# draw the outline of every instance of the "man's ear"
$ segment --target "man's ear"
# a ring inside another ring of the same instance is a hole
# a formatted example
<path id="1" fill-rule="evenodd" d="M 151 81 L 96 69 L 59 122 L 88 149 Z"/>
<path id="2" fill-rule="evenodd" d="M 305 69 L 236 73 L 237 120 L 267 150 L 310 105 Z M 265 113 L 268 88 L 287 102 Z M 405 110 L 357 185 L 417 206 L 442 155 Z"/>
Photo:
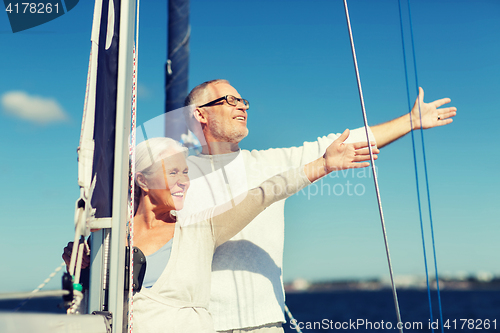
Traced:
<path id="1" fill-rule="evenodd" d="M 149 189 L 148 190 L 147 182 L 145 177 L 141 172 L 137 172 L 136 175 L 136 181 L 139 186 L 144 191 L 147 193 Z"/>
<path id="2" fill-rule="evenodd" d="M 207 124 L 208 120 L 207 119 L 206 111 L 201 108 L 195 108 L 193 112 L 193 115 L 196 120 L 201 124 Z"/>

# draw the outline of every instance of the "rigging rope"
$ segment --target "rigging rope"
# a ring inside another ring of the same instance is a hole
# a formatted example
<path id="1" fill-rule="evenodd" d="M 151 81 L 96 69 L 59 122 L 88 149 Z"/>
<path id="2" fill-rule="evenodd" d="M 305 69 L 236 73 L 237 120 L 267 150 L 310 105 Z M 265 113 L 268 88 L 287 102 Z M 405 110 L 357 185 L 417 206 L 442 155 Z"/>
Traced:
<path id="1" fill-rule="evenodd" d="M 18 305 L 12 312 L 16 312 L 23 306 L 32 298 L 33 298 L 35 294 L 39 292 L 62 268 L 66 266 L 65 262 L 62 262 L 39 286 L 30 293 L 28 297 L 27 297 L 21 302 Z M 61 291 L 50 291 L 47 293 L 52 293 L 57 295 L 55 296 L 60 296 Z M 43 297 L 50 296 L 52 295 L 46 294 L 45 293 Z"/>
<path id="2" fill-rule="evenodd" d="M 140 0 L 137 0 L 136 17 L 136 37 L 135 46 L 133 52 L 133 80 L 132 103 L 131 126 L 131 132 L 129 149 L 130 173 L 130 181 L 129 192 L 130 196 L 129 209 L 129 233 L 128 237 L 129 249 L 129 284 L 128 315 L 128 329 L 130 333 L 133 331 L 133 305 L 134 283 L 133 277 L 134 257 L 133 243 L 134 233 L 134 213 L 135 199 L 134 201 L 135 183 L 134 179 L 135 171 L 135 155 L 136 133 L 136 118 L 137 96 L 137 81 L 139 29 L 139 6 Z"/>
<path id="3" fill-rule="evenodd" d="M 293 323 L 297 323 L 296 319 L 293 316 L 291 312 L 288 308 L 286 304 L 285 303 L 284 309 L 288 316 L 292 324 Z M 298 325 L 293 325 L 295 326 L 295 330 L 299 333 L 303 333 L 302 332 Z"/>
<path id="4" fill-rule="evenodd" d="M 389 249 L 382 206 L 377 177 L 375 167 L 375 163 L 371 145 L 368 144 L 369 151 L 371 164 L 378 204 L 380 217 L 384 240 L 390 275 L 393 296 L 398 324 L 398 328 L 401 333 L 403 332 L 402 325 L 400 325 L 401 319 L 399 306 L 396 289 L 393 276 L 393 272 Z M 347 24 L 350 39 L 351 47 L 355 70 L 358 88 L 364 122 L 367 140 L 369 144 L 370 141 L 368 129 L 368 124 L 365 107 L 361 84 L 355 49 L 347 4 L 347 0 L 344 0 L 344 5 Z"/>
<path id="5" fill-rule="evenodd" d="M 426 250 L 424 233 L 422 213 L 420 196 L 419 177 L 418 179 L 417 164 L 416 150 L 415 143 L 414 132 L 415 131 L 411 130 L 411 134 L 413 150 L 414 165 L 416 182 L 417 202 L 418 202 L 419 214 L 421 233 L 424 262 L 426 278 L 427 291 L 430 310 L 430 319 L 432 323 L 433 321 L 432 306 L 429 279 Z M 409 87 L 409 83 L 407 66 L 406 57 L 406 51 L 404 43 L 403 32 L 402 9 L 401 5 L 401 1 L 399 1 L 400 19 L 400 23 L 402 42 L 403 55 L 405 72 L 406 83 L 407 93 L 408 107 L 411 111 L 411 103 Z M 413 122 L 412 115 L 410 110 L 410 123 L 413 129 Z"/>
<path id="6" fill-rule="evenodd" d="M 443 321 L 439 282 L 435 244 L 430 195 L 426 158 L 424 140 L 424 134 L 422 129 L 421 132 L 421 136 L 424 171 L 427 194 L 429 215 L 435 271 L 438 300 L 439 311 L 441 323 L 441 331 L 444 333 L 444 329 L 442 325 Z M 425 242 L 420 195 L 418 173 L 415 142 L 413 127 L 413 123 L 410 111 L 411 133 L 413 149 L 414 162 L 417 194 L 423 249 L 426 277 L 431 322 L 433 322 L 433 315 L 429 279 Z M 419 89 L 415 51 L 410 1 L 407 0 L 408 7 L 410 31 L 415 80 L 417 91 L 417 100 L 420 120 L 420 124 L 422 124 L 421 117 L 421 108 L 419 94 Z M 407 68 L 406 57 L 403 34 L 402 11 L 401 0 L 399 2 L 401 34 L 403 49 L 403 55 L 405 66 L 405 72 L 408 104 L 409 110 L 411 110 L 411 105 L 409 87 L 409 82 Z M 432 328 L 432 332 L 434 332 L 434 328 Z"/>

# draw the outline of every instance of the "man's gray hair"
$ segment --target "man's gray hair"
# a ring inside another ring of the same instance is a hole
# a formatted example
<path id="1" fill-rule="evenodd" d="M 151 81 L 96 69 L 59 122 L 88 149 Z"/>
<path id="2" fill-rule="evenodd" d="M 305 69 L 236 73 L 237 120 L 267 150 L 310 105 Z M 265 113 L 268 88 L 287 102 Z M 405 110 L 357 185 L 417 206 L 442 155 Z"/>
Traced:
<path id="1" fill-rule="evenodd" d="M 207 87 L 212 84 L 216 84 L 223 83 L 230 84 L 228 80 L 222 79 L 214 79 L 216 80 L 212 80 L 204 82 L 193 88 L 186 98 L 185 101 L 184 105 L 187 106 L 191 105 L 195 105 L 201 101 L 203 101 L 206 103 L 210 102 L 207 100 L 208 94 Z"/>
<path id="2" fill-rule="evenodd" d="M 186 123 L 189 129 L 194 133 L 196 133 L 195 129 L 196 125 L 192 124 L 193 112 L 195 106 L 200 103 L 208 103 L 209 92 L 207 88 L 212 84 L 216 84 L 223 83 L 230 84 L 228 80 L 222 79 L 216 79 L 208 81 L 202 83 L 193 88 L 186 98 L 184 104 L 185 106 L 183 110 L 184 115 Z"/>

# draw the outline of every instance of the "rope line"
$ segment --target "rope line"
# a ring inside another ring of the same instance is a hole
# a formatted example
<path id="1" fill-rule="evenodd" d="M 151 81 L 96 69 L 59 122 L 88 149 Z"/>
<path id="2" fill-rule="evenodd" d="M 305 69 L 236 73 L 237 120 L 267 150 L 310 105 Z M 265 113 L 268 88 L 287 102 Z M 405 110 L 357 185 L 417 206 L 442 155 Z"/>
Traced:
<path id="1" fill-rule="evenodd" d="M 402 15 L 402 11 L 401 0 L 399 0 L 400 22 L 401 33 L 403 54 L 405 73 L 407 96 L 408 108 L 410 111 L 409 115 L 410 115 L 411 134 L 413 151 L 413 156 L 415 173 L 416 187 L 418 207 L 419 211 L 419 215 L 421 234 L 423 253 L 425 270 L 427 291 L 430 313 L 430 319 L 433 323 L 433 316 L 431 294 L 430 288 L 428 268 L 426 251 L 424 231 L 423 222 L 421 203 L 420 196 L 420 190 L 418 172 L 416 151 L 415 138 L 413 127 L 413 121 L 411 111 L 411 102 L 409 86 L 409 80 L 406 57 L 406 52 L 404 40 L 404 35 Z M 432 332 L 434 332 L 434 328 L 432 328 Z"/>
<path id="2" fill-rule="evenodd" d="M 433 223 L 431 206 L 430 191 L 428 176 L 428 172 L 426 158 L 424 139 L 424 134 L 421 128 L 421 136 L 424 170 L 428 205 L 430 226 L 433 252 L 434 264 L 435 271 L 437 292 L 438 300 L 439 312 L 441 323 L 441 332 L 444 333 L 442 310 L 439 282 L 439 278 L 437 264 L 437 259 L 435 247 L 435 241 Z M 411 42 L 413 58 L 415 80 L 417 88 L 417 97 L 418 95 L 418 89 L 419 89 L 415 51 L 414 39 L 410 1 L 407 0 L 409 17 Z M 422 125 L 421 116 L 421 109 L 420 98 L 417 98 L 419 111 L 420 123 Z"/>
<path id="3" fill-rule="evenodd" d="M 137 88 L 138 51 L 139 41 L 139 6 L 140 0 L 137 0 L 136 17 L 136 37 L 135 46 L 133 52 L 133 80 L 132 103 L 131 126 L 131 130 L 129 150 L 130 172 L 130 180 L 129 192 L 130 196 L 129 209 L 129 235 L 128 239 L 129 245 L 129 275 L 128 324 L 128 332 L 133 333 L 133 306 L 134 284 L 133 278 L 134 274 L 133 268 L 134 266 L 134 253 L 133 249 L 134 229 L 135 183 L 134 179 L 135 171 L 135 155 L 136 133 Z"/>
<path id="4" fill-rule="evenodd" d="M 62 268 L 66 266 L 67 265 L 63 262 L 62 262 L 37 288 L 32 291 L 28 297 L 18 304 L 18 306 L 12 311 L 16 312 L 23 306 L 41 290 Z M 56 291 L 60 293 L 62 291 Z"/>
<path id="5" fill-rule="evenodd" d="M 399 325 L 401 322 L 400 312 L 396 289 L 394 281 L 393 272 L 387 236 L 386 232 L 385 223 L 379 189 L 378 181 L 376 173 L 375 164 L 371 145 L 368 144 L 371 164 L 377 198 L 378 205 L 385 246 L 389 269 L 392 291 L 398 323 L 398 327 L 400 332 L 403 333 L 402 325 Z M 344 0 L 344 5 L 347 24 L 350 39 L 351 47 L 357 82 L 363 117 L 367 141 L 369 144 L 370 141 L 368 129 L 368 124 L 365 107 L 361 84 L 355 49 L 351 26 L 347 4 L 347 0 Z"/>
<path id="6" fill-rule="evenodd" d="M 297 322 L 295 318 L 293 316 L 291 312 L 288 308 L 286 304 L 285 303 L 284 309 L 290 319 L 291 322 L 295 323 Z M 302 332 L 298 325 L 295 325 L 295 329 L 298 333 L 302 333 Z"/>

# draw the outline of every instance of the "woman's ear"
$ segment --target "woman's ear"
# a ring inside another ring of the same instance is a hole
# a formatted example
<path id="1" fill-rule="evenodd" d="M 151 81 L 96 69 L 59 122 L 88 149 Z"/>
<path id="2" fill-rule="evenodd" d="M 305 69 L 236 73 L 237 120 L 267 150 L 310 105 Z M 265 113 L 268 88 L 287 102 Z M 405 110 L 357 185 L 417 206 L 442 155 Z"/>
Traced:
<path id="1" fill-rule="evenodd" d="M 145 192 L 149 191 L 148 190 L 147 182 L 145 177 L 141 172 L 137 172 L 136 175 L 136 181 L 139 186 Z"/>

